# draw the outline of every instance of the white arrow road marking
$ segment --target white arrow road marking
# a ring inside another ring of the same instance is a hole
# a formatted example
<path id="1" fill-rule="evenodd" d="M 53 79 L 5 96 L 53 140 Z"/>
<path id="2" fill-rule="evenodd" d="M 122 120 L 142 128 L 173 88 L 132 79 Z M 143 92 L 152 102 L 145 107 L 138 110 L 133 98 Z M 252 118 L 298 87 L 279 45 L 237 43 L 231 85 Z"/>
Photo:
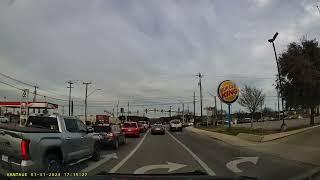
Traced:
<path id="1" fill-rule="evenodd" d="M 238 164 L 246 162 L 252 162 L 253 164 L 257 164 L 259 158 L 257 157 L 238 157 L 239 159 L 231 161 L 228 163 L 226 165 L 228 169 L 235 173 L 239 173 L 243 171 L 241 170 L 237 167 Z"/>
<path id="2" fill-rule="evenodd" d="M 201 166 L 206 171 L 208 175 L 213 176 L 215 176 L 216 175 L 214 171 L 211 169 L 210 169 L 208 165 L 204 162 L 194 153 L 185 145 L 171 134 L 172 133 L 168 132 L 169 135 L 189 153 Z"/>
<path id="3" fill-rule="evenodd" d="M 149 130 L 148 130 L 140 141 L 134 149 L 123 159 L 115 166 L 108 172 L 111 173 L 115 173 L 118 169 L 122 167 L 123 164 L 127 162 L 127 161 L 138 149 L 142 144 L 146 137 L 149 132 Z"/>
<path id="4" fill-rule="evenodd" d="M 139 168 L 133 173 L 136 174 L 143 174 L 148 171 L 156 169 L 169 169 L 168 172 L 171 172 L 182 168 L 186 166 L 187 165 L 175 163 L 170 162 L 166 162 L 167 164 L 151 165 L 144 166 L 140 168 Z"/>
<path id="5" fill-rule="evenodd" d="M 116 153 L 112 153 L 112 154 L 103 155 L 100 157 L 103 157 L 103 159 L 95 163 L 91 164 L 87 167 L 80 172 L 89 172 L 98 167 L 102 164 L 112 159 L 116 159 L 118 158 Z"/>

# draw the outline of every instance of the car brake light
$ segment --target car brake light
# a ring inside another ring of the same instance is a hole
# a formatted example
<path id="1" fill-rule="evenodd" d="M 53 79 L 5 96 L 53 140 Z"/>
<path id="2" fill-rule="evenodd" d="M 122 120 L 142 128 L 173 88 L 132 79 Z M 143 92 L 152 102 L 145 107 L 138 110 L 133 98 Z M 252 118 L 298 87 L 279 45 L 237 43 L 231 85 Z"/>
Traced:
<path id="1" fill-rule="evenodd" d="M 28 140 L 22 140 L 20 146 L 21 144 L 21 155 L 23 160 L 30 160 L 29 151 L 29 147 L 30 141 Z"/>

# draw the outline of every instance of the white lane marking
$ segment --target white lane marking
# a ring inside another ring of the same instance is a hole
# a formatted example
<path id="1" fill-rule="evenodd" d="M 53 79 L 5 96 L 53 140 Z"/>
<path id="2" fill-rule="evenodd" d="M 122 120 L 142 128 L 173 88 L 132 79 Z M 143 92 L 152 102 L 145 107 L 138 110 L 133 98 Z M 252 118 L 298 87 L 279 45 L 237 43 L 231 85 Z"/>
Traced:
<path id="1" fill-rule="evenodd" d="M 169 132 L 167 133 L 177 142 L 187 151 L 188 151 L 193 158 L 202 166 L 202 168 L 206 170 L 207 174 L 211 176 L 215 176 L 216 175 L 214 171 L 208 167 L 208 165 L 204 162 L 194 153 L 185 145 L 176 138 Z"/>
<path id="2" fill-rule="evenodd" d="M 80 171 L 82 172 L 89 172 L 98 167 L 102 164 L 112 159 L 116 159 L 118 158 L 116 154 L 117 153 L 113 153 L 111 154 L 103 155 L 103 157 L 102 155 L 103 159 L 95 163 L 91 164 L 87 167 L 84 169 Z"/>
<path id="3" fill-rule="evenodd" d="M 138 149 L 142 144 L 146 137 L 149 132 L 149 129 L 145 134 L 141 140 L 133 150 L 123 159 L 115 166 L 108 172 L 111 173 L 115 173 L 118 169 L 122 167 L 125 162 L 126 164 L 126 162 Z"/>
<path id="4" fill-rule="evenodd" d="M 235 173 L 240 173 L 243 171 L 241 170 L 237 167 L 238 164 L 246 162 L 252 162 L 253 164 L 257 164 L 259 158 L 257 157 L 238 157 L 239 159 L 231 161 L 228 163 L 226 165 L 228 169 Z"/>
<path id="5" fill-rule="evenodd" d="M 168 169 L 168 172 L 171 172 L 182 168 L 186 166 L 187 166 L 187 165 L 175 163 L 170 162 L 166 162 L 167 164 L 150 165 L 144 166 L 135 170 L 134 174 L 143 174 L 148 171 L 155 169 L 166 169 L 164 168 Z"/>

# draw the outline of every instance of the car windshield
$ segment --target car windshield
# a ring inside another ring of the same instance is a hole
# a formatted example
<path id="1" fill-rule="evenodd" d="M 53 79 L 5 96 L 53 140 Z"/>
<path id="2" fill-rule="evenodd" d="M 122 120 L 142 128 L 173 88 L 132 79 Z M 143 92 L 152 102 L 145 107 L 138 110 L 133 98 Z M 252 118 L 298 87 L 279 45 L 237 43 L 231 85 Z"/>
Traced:
<path id="1" fill-rule="evenodd" d="M 174 120 L 172 121 L 171 122 L 171 123 L 176 124 L 182 123 L 178 120 Z"/>
<path id="2" fill-rule="evenodd" d="M 94 130 L 94 132 L 102 132 L 107 133 L 111 132 L 111 127 L 109 126 L 93 126 Z"/>
<path id="3" fill-rule="evenodd" d="M 136 128 L 137 126 L 137 124 L 135 123 L 124 123 L 123 127 L 126 128 Z"/>
<path id="4" fill-rule="evenodd" d="M 33 178 L 48 179 L 50 175 L 63 179 L 124 179 L 162 179 L 208 179 L 212 176 L 240 179 L 248 176 L 264 180 L 275 180 L 298 179 L 320 168 L 320 0 L 0 0 L 0 179 L 29 179 Z"/>

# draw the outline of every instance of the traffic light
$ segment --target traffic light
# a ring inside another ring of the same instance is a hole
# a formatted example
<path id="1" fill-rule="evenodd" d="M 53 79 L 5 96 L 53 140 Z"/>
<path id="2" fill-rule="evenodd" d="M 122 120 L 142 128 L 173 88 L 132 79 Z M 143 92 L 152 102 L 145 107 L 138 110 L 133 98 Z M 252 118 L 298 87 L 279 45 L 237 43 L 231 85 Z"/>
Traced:
<path id="1" fill-rule="evenodd" d="M 145 113 L 147 114 L 148 110 L 149 109 L 145 109 Z"/>

